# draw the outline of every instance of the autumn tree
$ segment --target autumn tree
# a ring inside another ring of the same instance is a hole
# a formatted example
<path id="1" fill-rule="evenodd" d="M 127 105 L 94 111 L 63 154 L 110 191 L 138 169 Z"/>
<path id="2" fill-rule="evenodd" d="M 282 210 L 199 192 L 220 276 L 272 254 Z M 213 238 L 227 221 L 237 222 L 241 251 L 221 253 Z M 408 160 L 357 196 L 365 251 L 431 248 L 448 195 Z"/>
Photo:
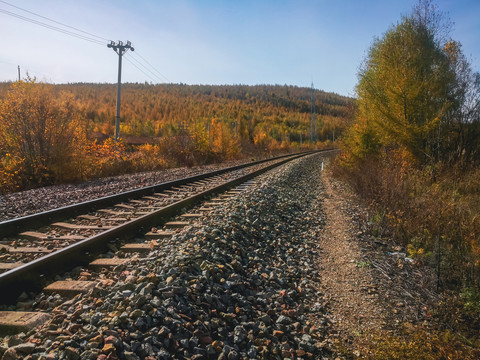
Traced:
<path id="1" fill-rule="evenodd" d="M 28 79 L 13 84 L 0 105 L 0 152 L 2 159 L 1 168 L 3 172 L 12 172 L 17 174 L 16 178 L 27 184 L 38 184 L 51 181 L 68 179 L 78 171 L 71 171 L 76 167 L 75 156 L 82 145 L 82 134 L 80 124 L 80 116 L 75 99 L 72 94 L 64 92 L 53 94 L 52 86 L 38 83 L 33 79 Z"/>
<path id="2" fill-rule="evenodd" d="M 441 16 L 429 0 L 421 0 L 410 16 L 403 17 L 401 21 L 386 32 L 382 38 L 375 40 L 359 73 L 359 82 L 357 86 L 358 104 L 358 131 L 366 130 L 364 139 L 371 141 L 374 134 L 382 146 L 404 149 L 421 164 L 434 159 L 438 160 L 441 153 L 442 135 L 452 116 L 458 115 L 457 110 L 462 107 L 462 96 L 459 92 L 459 79 L 462 74 L 453 63 L 455 57 L 461 56 L 460 47 L 451 49 L 453 42 L 444 40 L 448 27 L 444 23 Z"/>
<path id="3" fill-rule="evenodd" d="M 448 160 L 453 163 L 459 163 L 462 165 L 479 164 L 480 160 L 480 74 L 473 72 L 468 61 L 461 50 L 461 44 L 456 41 L 450 40 L 444 45 L 444 50 L 449 60 L 450 70 L 456 74 L 455 80 L 450 85 L 449 91 L 451 98 L 454 102 L 454 106 L 450 107 L 445 118 L 444 125 L 441 129 L 442 140 L 440 150 L 448 156 Z"/>
<path id="4" fill-rule="evenodd" d="M 478 189 L 480 185 L 478 165 L 480 161 L 480 75 L 473 72 L 461 49 L 461 44 L 450 38 L 448 22 L 430 0 L 420 0 L 410 15 L 404 17 L 373 43 L 361 68 L 357 88 L 357 115 L 344 140 L 345 154 L 342 160 L 348 167 L 339 168 L 356 190 L 385 215 L 382 226 L 389 224 L 394 238 L 404 244 L 413 257 L 427 253 L 426 260 L 437 269 L 438 285 L 443 281 L 453 284 L 479 284 L 480 274 L 478 270 L 479 256 Z"/>

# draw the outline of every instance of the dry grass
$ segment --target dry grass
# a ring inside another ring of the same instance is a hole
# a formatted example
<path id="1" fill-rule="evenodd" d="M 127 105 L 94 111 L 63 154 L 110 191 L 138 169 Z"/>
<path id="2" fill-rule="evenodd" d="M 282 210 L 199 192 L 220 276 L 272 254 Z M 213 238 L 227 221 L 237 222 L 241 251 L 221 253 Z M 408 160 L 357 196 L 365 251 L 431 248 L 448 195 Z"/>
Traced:
<path id="1" fill-rule="evenodd" d="M 418 168 L 400 154 L 393 152 L 373 158 L 368 158 L 352 166 L 344 166 L 340 158 L 334 169 L 335 176 L 347 181 L 370 206 L 375 216 L 370 219 L 371 225 L 383 239 L 401 245 L 419 263 L 430 265 L 435 270 L 438 281 L 439 290 L 445 292 L 444 301 L 432 311 L 433 320 L 430 328 L 421 325 L 410 326 L 399 334 L 384 336 L 384 334 L 372 335 L 365 339 L 362 352 L 369 354 L 370 359 L 480 359 L 480 292 L 478 286 L 480 279 L 480 170 L 475 168 L 468 169 L 432 167 Z"/>

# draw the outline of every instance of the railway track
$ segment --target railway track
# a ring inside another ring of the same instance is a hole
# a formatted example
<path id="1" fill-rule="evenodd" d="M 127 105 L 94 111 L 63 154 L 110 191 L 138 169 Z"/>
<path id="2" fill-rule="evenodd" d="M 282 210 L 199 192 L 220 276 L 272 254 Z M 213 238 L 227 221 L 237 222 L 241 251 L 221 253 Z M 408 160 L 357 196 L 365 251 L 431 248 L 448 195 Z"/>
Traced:
<path id="1" fill-rule="evenodd" d="M 43 293 L 70 298 L 79 294 L 97 291 L 106 272 L 121 268 L 127 262 L 138 262 L 152 250 L 161 247 L 163 242 L 168 241 L 192 220 L 202 216 L 224 200 L 242 191 L 257 176 L 275 167 L 308 154 L 302 153 L 233 167 L 99 199 L 0 223 L 0 239 L 5 239 L 0 243 L 1 258 L 0 268 L 3 272 L 0 276 L 0 304 L 10 304 L 28 297 L 28 293 L 37 292 L 43 289 Z M 27 330 L 52 318 L 49 314 L 44 313 L 42 303 L 37 303 L 34 310 L 27 302 L 23 311 L 0 311 L 0 334 L 13 333 Z M 72 273 L 72 279 L 52 282 L 53 276 L 81 267 L 88 270 Z M 76 274 L 79 280 L 73 280 Z"/>

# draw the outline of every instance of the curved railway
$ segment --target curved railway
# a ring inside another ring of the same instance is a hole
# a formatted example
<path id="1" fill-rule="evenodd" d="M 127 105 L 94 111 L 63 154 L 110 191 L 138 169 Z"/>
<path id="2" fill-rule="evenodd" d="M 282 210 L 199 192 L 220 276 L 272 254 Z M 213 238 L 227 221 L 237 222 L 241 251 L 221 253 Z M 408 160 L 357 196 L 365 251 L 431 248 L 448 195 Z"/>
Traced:
<path id="1" fill-rule="evenodd" d="M 89 268 L 99 271 L 121 265 L 130 259 L 137 259 L 161 244 L 164 239 L 169 237 L 181 228 L 188 225 L 190 220 L 199 217 L 229 196 L 233 196 L 257 176 L 277 166 L 311 153 L 301 153 L 241 165 L 106 197 L 0 223 L 0 250 L 2 254 L 0 266 L 0 284 L 1 304 L 8 304 L 17 301 L 20 294 L 44 289 L 44 293 L 60 293 L 70 296 L 92 290 L 96 283 L 88 277 L 78 281 L 62 282 L 51 282 L 54 276 L 70 270 L 77 266 L 89 264 Z M 3 312 L 0 316 L 0 333 L 22 330 L 22 326 L 29 326 L 21 320 L 16 330 L 11 329 L 11 320 L 2 328 L 2 318 L 16 316 L 9 312 Z M 17 313 L 18 316 L 35 319 L 37 313 Z M 137 235 L 143 235 L 141 240 L 134 240 Z M 176 221 L 168 221 L 176 216 Z M 186 211 L 196 206 L 194 210 Z M 103 257 L 97 257 L 103 253 Z"/>

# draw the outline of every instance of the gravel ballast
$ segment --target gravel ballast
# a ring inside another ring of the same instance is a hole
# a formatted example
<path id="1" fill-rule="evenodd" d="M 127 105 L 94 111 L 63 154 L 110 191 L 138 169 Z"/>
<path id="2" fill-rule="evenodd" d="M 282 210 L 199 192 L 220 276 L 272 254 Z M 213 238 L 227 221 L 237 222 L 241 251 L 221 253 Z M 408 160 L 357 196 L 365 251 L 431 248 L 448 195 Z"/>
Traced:
<path id="1" fill-rule="evenodd" d="M 162 244 L 161 249 L 151 252 L 149 256 L 119 267 L 113 272 L 103 272 L 101 280 L 102 285 L 92 293 L 63 302 L 62 297 L 39 295 L 33 308 L 53 311 L 54 318 L 43 329 L 5 338 L 1 353 L 11 359 L 23 358 L 27 350 L 33 359 L 229 359 L 281 359 L 288 358 L 319 359 L 331 357 L 327 337 L 329 321 L 322 306 L 322 294 L 317 291 L 319 285 L 317 240 L 324 224 L 321 202 L 322 183 L 320 178 L 321 156 L 315 155 L 292 162 L 266 174 L 253 186 Z M 88 276 L 84 269 L 67 275 L 77 280 Z"/>
<path id="2" fill-rule="evenodd" d="M 245 161 L 238 160 L 226 163 L 201 166 L 175 168 L 149 172 L 138 173 L 98 179 L 88 181 L 78 184 L 68 184 L 48 186 L 19 192 L 0 195 L 0 221 L 2 221 L 37 213 L 114 194 L 179 179 L 217 170 L 245 163 Z"/>

